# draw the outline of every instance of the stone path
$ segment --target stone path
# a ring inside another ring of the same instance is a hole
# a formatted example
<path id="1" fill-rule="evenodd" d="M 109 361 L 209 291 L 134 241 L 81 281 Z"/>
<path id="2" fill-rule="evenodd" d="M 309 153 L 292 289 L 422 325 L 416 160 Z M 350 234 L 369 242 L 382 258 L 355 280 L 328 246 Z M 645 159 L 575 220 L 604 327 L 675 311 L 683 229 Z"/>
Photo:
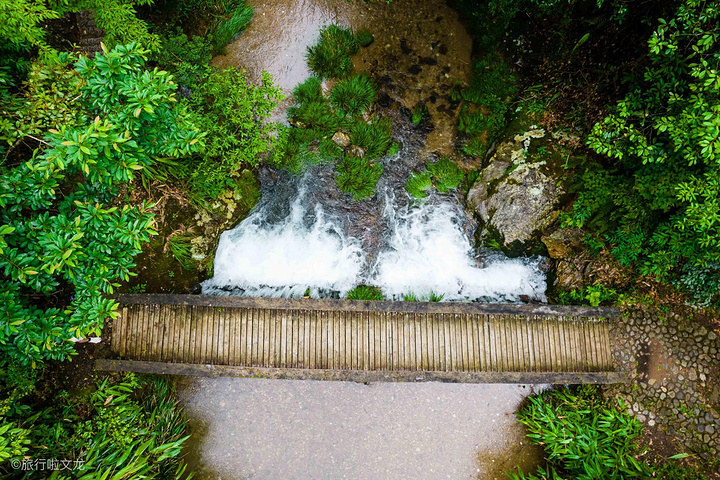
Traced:
<path id="1" fill-rule="evenodd" d="M 621 320 L 611 334 L 614 338 L 614 358 L 627 371 L 638 371 L 630 384 L 609 386 L 605 392 L 625 402 L 630 412 L 649 427 L 657 426 L 690 450 L 707 460 L 720 458 L 720 340 L 718 335 L 708 327 L 702 325 L 695 319 L 672 312 L 663 312 L 651 307 L 625 308 Z"/>

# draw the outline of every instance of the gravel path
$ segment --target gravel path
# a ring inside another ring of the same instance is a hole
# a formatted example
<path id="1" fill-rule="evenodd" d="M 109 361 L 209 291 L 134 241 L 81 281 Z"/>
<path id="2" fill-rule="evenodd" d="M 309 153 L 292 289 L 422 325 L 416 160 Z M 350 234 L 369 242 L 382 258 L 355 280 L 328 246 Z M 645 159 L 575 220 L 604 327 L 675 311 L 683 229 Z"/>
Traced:
<path id="1" fill-rule="evenodd" d="M 532 388 L 519 386 L 424 383 L 411 384 L 385 383 L 367 385 L 341 382 L 288 381 L 224 378 L 195 378 L 182 385 L 180 395 L 191 419 L 191 430 L 199 434 L 190 449 L 189 463 L 203 466 L 198 478 L 247 479 L 415 479 L 481 479 L 505 478 L 500 471 L 518 464 L 533 465 L 538 451 L 528 446 L 522 431 L 513 414 L 524 397 L 532 392 Z"/>

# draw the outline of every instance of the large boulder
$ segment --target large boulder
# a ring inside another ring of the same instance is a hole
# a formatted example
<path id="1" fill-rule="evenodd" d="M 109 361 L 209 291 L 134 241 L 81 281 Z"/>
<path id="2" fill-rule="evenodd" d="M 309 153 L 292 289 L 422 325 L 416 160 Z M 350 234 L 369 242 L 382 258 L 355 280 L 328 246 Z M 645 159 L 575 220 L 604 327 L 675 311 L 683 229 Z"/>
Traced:
<path id="1" fill-rule="evenodd" d="M 549 226 L 557 217 L 557 208 L 563 191 L 557 186 L 557 180 L 546 174 L 545 161 L 532 162 L 527 155 L 528 148 L 532 139 L 545 137 L 544 130 L 532 127 L 529 131 L 515 137 L 499 146 L 490 163 L 481 173 L 469 191 L 467 199 L 468 206 L 477 214 L 486 228 L 499 234 L 506 247 L 516 244 L 524 244 L 532 240 L 537 240 L 543 230 Z"/>

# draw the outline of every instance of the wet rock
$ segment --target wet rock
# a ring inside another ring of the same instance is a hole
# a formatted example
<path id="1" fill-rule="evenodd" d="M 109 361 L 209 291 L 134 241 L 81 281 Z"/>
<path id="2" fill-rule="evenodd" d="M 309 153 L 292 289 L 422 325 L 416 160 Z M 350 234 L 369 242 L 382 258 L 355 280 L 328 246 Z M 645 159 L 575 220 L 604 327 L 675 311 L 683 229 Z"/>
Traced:
<path id="1" fill-rule="evenodd" d="M 542 236 L 541 241 L 547 246 L 549 257 L 556 259 L 565 259 L 571 257 L 576 252 L 582 248 L 584 235 L 582 231 L 578 229 L 567 229 L 559 228 L 546 235 Z"/>
<path id="2" fill-rule="evenodd" d="M 343 148 L 347 148 L 350 144 L 351 142 L 350 138 L 347 134 L 338 131 L 333 135 L 332 140 L 335 144 Z"/>
<path id="3" fill-rule="evenodd" d="M 527 132 L 516 136 L 511 140 L 500 144 L 490 163 L 483 171 L 470 190 L 467 201 L 469 206 L 482 220 L 489 227 L 495 230 L 502 238 L 507 247 L 516 242 L 521 244 L 530 241 L 554 221 L 557 216 L 555 210 L 558 205 L 561 193 L 556 185 L 557 181 L 544 173 L 540 169 L 544 162 L 530 162 L 525 158 L 531 139 L 545 136 L 542 129 L 532 128 Z"/>
<path id="4" fill-rule="evenodd" d="M 568 261 L 562 260 L 558 261 L 556 265 L 556 272 L 555 287 L 561 289 L 566 290 L 581 289 L 585 284 L 584 271 L 586 267 L 586 262 L 578 259 L 573 259 Z"/>

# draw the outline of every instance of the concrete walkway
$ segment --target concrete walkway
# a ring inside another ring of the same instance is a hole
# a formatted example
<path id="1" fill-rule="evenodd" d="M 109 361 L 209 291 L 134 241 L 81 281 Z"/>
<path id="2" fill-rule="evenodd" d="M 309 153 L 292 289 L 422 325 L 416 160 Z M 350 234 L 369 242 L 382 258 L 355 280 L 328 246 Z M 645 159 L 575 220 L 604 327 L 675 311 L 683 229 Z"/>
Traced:
<path id="1" fill-rule="evenodd" d="M 226 378 L 183 379 L 179 393 L 191 419 L 191 429 L 196 439 L 190 446 L 188 460 L 192 467 L 202 467 L 198 479 L 366 479 L 370 480 L 507 478 L 501 472 L 520 464 L 531 468 L 537 460 L 538 449 L 529 446 L 513 414 L 524 397 L 533 391 L 531 387 L 516 386 L 426 383 L 422 384 L 361 384 L 340 382 L 290 381 Z"/>

